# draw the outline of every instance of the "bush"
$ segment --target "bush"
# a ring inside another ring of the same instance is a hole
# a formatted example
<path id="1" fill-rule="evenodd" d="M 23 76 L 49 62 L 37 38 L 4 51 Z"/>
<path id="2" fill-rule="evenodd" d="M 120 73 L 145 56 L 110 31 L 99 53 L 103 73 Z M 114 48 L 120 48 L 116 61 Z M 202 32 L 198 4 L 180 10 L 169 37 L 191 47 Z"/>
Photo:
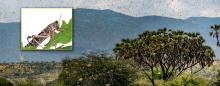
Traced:
<path id="1" fill-rule="evenodd" d="M 209 80 L 204 77 L 200 76 L 197 76 L 191 77 L 190 74 L 184 74 L 186 73 L 182 74 L 181 76 L 175 78 L 174 76 L 172 79 L 171 79 L 165 82 L 163 81 L 165 80 L 159 79 L 158 78 L 155 80 L 156 86 L 210 86 Z M 135 81 L 135 85 L 133 86 L 152 86 L 151 83 L 147 77 L 143 72 L 139 72 L 139 78 Z M 215 85 L 218 86 L 220 85 Z M 212 84 L 211 86 L 213 86 Z"/>
<path id="2" fill-rule="evenodd" d="M 218 75 L 216 77 L 217 81 L 215 82 L 214 83 L 215 86 L 220 86 L 220 71 L 218 69 Z"/>
<path id="3" fill-rule="evenodd" d="M 167 83 L 168 86 L 207 86 L 208 85 L 208 81 L 203 77 L 191 77 L 188 75 L 183 75 L 181 76 L 176 78 L 175 80 L 169 81 Z"/>
<path id="4" fill-rule="evenodd" d="M 14 86 L 13 83 L 5 79 L 0 77 L 0 86 Z"/>
<path id="5" fill-rule="evenodd" d="M 60 75 L 59 77 L 59 81 L 63 81 L 64 82 L 64 86 L 103 86 L 107 85 L 116 86 L 126 86 L 132 83 L 132 82 L 135 78 L 135 71 L 125 62 L 116 61 L 113 57 L 114 56 L 110 56 L 102 54 L 88 54 L 76 59 L 64 59 L 62 64 L 63 66 L 63 70 Z"/>

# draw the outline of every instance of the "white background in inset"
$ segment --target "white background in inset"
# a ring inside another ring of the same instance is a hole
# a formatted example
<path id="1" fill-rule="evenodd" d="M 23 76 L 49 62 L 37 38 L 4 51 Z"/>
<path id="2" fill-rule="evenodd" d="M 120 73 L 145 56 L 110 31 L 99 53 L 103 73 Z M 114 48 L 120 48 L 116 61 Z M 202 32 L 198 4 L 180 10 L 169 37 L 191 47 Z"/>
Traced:
<path id="1" fill-rule="evenodd" d="M 44 29 L 51 23 L 52 23 L 57 20 L 59 20 L 61 14 L 60 25 L 62 25 L 62 20 L 63 20 L 68 23 L 70 21 L 68 20 L 72 18 L 72 8 L 22 8 L 21 11 L 21 40 L 23 44 L 23 48 L 28 42 L 27 39 L 28 36 L 36 35 L 38 34 Z M 49 42 L 50 38 L 48 38 L 41 44 L 42 46 Z M 40 45 L 37 49 L 41 49 Z"/>

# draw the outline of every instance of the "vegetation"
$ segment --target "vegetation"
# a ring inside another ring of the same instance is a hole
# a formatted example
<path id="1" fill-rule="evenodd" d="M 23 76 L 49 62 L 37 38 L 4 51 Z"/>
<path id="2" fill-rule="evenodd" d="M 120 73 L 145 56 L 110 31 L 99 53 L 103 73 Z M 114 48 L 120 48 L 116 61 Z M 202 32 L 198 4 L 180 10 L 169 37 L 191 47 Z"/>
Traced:
<path id="1" fill-rule="evenodd" d="M 119 61 L 117 61 L 111 56 L 103 54 L 88 54 L 86 55 L 81 57 L 77 59 L 67 59 L 63 60 L 63 70 L 60 75 L 59 80 L 60 82 L 64 81 L 64 86 L 127 86 L 132 83 L 132 82 L 135 78 L 135 71 L 127 64 L 123 62 Z"/>
<path id="2" fill-rule="evenodd" d="M 0 86 L 13 86 L 13 83 L 1 77 L 0 78 Z"/>
<path id="3" fill-rule="evenodd" d="M 178 77 L 180 75 L 186 70 L 193 67 L 193 66 L 198 65 L 198 67 L 201 67 L 196 72 L 202 69 L 206 66 L 210 66 L 213 62 L 213 57 L 215 57 L 214 51 L 209 46 L 205 45 L 205 41 L 199 33 L 193 33 L 181 31 L 173 31 L 170 29 L 163 28 L 156 31 L 145 31 L 144 33 L 140 34 L 138 38 L 132 39 L 122 39 L 122 42 L 116 45 L 116 47 L 114 50 L 118 60 L 124 59 L 128 59 L 132 61 L 139 69 L 144 71 L 147 76 L 152 83 L 152 85 L 155 85 L 156 70 L 162 71 L 162 77 L 161 77 L 165 82 L 172 78 Z"/>
<path id="4" fill-rule="evenodd" d="M 213 36 L 213 38 L 216 38 L 217 42 L 216 46 L 217 45 L 219 48 L 220 46 L 219 36 L 220 32 L 220 25 L 212 25 L 210 28 L 213 30 L 210 32 L 210 36 Z"/>
<path id="5" fill-rule="evenodd" d="M 0 76 L 4 77 L 11 81 L 17 86 L 44 86 L 44 85 L 48 86 L 49 85 L 45 85 L 51 81 L 55 81 L 58 77 L 58 76 L 62 69 L 61 63 L 55 62 L 23 62 L 21 63 L 1 63 L 0 66 Z M 53 84 L 52 86 L 56 85 L 52 83 Z M 1 84 L 0 86 L 2 86 Z M 4 84 L 3 86 L 5 86 Z"/>
<path id="6" fill-rule="evenodd" d="M 73 37 L 72 32 L 72 23 L 73 25 L 72 20 L 71 18 L 67 24 L 65 21 L 62 21 L 61 30 L 63 32 L 57 33 L 55 33 L 54 37 L 49 41 L 50 42 L 45 45 L 46 46 L 45 49 L 49 49 L 53 46 L 55 46 L 59 43 L 66 44 L 72 41 L 72 35 Z M 71 50 L 72 48 L 72 46 L 68 46 L 66 47 L 59 47 L 59 50 L 63 50 L 61 49 L 64 48 L 66 50 Z"/>
<path id="7" fill-rule="evenodd" d="M 216 76 L 217 80 L 218 81 L 214 82 L 214 85 L 219 86 L 220 86 L 220 71 L 218 71 L 218 75 Z"/>
<path id="8" fill-rule="evenodd" d="M 24 82 L 20 82 L 16 85 L 19 86 L 37 86 L 36 83 L 35 83 L 32 81 L 28 80 Z"/>
<path id="9" fill-rule="evenodd" d="M 23 47 L 23 43 L 21 43 L 21 49 L 24 50 L 35 50 L 37 49 L 33 46 L 31 46 Z"/>
<path id="10" fill-rule="evenodd" d="M 10 80 L 14 81 L 15 85 L 18 86 L 65 86 L 63 80 L 58 80 L 58 77 L 62 70 L 61 63 L 53 62 L 29 62 L 27 63 L 1 63 L 0 66 L 0 75 Z M 174 79 L 167 81 L 166 86 L 185 86 L 182 84 L 186 82 L 189 83 L 190 79 L 194 80 L 192 82 L 198 84 L 196 85 L 189 85 L 191 84 L 184 85 L 187 86 L 219 86 L 214 84 L 218 82 L 217 76 L 218 72 L 216 71 L 220 70 L 219 65 L 220 67 L 220 61 L 215 61 L 212 67 L 206 67 L 205 69 L 198 72 L 192 76 L 190 72 L 190 69 L 185 71 L 184 73 Z M 144 73 L 144 72 L 133 69 L 136 73 L 134 76 L 135 80 L 131 81 L 131 83 L 127 86 L 151 86 L 151 82 L 150 81 Z M 162 72 L 158 70 L 154 73 L 156 73 L 155 78 L 155 83 L 159 86 L 164 86 L 163 81 L 161 77 Z M 130 62 L 128 62 L 124 63 L 123 61 L 122 64 L 126 64 Z M 194 71 L 197 67 L 193 67 Z M 20 64 L 20 68 L 16 68 L 19 66 Z M 115 62 L 115 59 L 111 59 L 114 60 Z M 73 59 L 68 59 L 71 60 Z M 128 67 L 131 68 L 133 67 Z"/>
<path id="11" fill-rule="evenodd" d="M 207 86 L 208 84 L 208 83 L 205 78 L 201 77 L 190 77 L 190 75 L 182 75 L 181 77 L 177 77 L 177 79 L 170 81 L 167 83 L 167 86 Z"/>

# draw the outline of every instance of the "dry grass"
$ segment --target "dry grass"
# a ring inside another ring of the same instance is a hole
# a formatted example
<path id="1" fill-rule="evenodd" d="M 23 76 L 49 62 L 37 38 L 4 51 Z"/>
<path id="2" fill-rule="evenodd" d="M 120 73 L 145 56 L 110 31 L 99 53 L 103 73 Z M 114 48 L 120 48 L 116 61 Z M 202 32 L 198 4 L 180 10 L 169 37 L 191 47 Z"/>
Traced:
<path id="1" fill-rule="evenodd" d="M 220 60 L 216 60 L 213 62 L 213 66 L 218 67 L 216 68 L 220 68 Z"/>
<path id="2" fill-rule="evenodd" d="M 16 83 L 24 83 L 28 81 L 29 81 L 42 85 L 46 85 L 47 83 L 55 80 L 59 78 L 58 77 L 61 71 L 62 71 L 62 67 L 60 63 L 52 63 L 55 65 L 49 65 L 50 68 L 43 70 L 41 63 L 21 63 L 12 63 L 14 64 L 6 63 L 8 64 L 4 63 L 6 64 L 0 64 L 0 76 L 7 78 L 15 82 Z M 44 63 L 42 61 L 42 64 L 51 64 L 50 62 Z"/>

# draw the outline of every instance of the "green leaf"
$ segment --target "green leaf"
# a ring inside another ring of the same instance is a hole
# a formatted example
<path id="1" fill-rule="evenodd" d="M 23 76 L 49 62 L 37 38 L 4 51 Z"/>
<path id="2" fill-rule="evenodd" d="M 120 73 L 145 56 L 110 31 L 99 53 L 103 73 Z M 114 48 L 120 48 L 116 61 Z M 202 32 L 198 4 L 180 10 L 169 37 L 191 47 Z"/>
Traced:
<path id="1" fill-rule="evenodd" d="M 46 46 L 45 49 L 50 49 L 50 47 L 55 46 L 59 43 L 66 44 L 72 41 L 72 20 L 71 18 L 67 24 L 65 21 L 62 21 L 61 30 L 61 32 L 57 33 L 55 33 L 54 37 L 49 41 L 50 42 L 45 45 Z"/>
<path id="2" fill-rule="evenodd" d="M 32 46 L 23 47 L 23 43 L 21 43 L 21 49 L 24 50 L 37 50 L 36 47 Z"/>

